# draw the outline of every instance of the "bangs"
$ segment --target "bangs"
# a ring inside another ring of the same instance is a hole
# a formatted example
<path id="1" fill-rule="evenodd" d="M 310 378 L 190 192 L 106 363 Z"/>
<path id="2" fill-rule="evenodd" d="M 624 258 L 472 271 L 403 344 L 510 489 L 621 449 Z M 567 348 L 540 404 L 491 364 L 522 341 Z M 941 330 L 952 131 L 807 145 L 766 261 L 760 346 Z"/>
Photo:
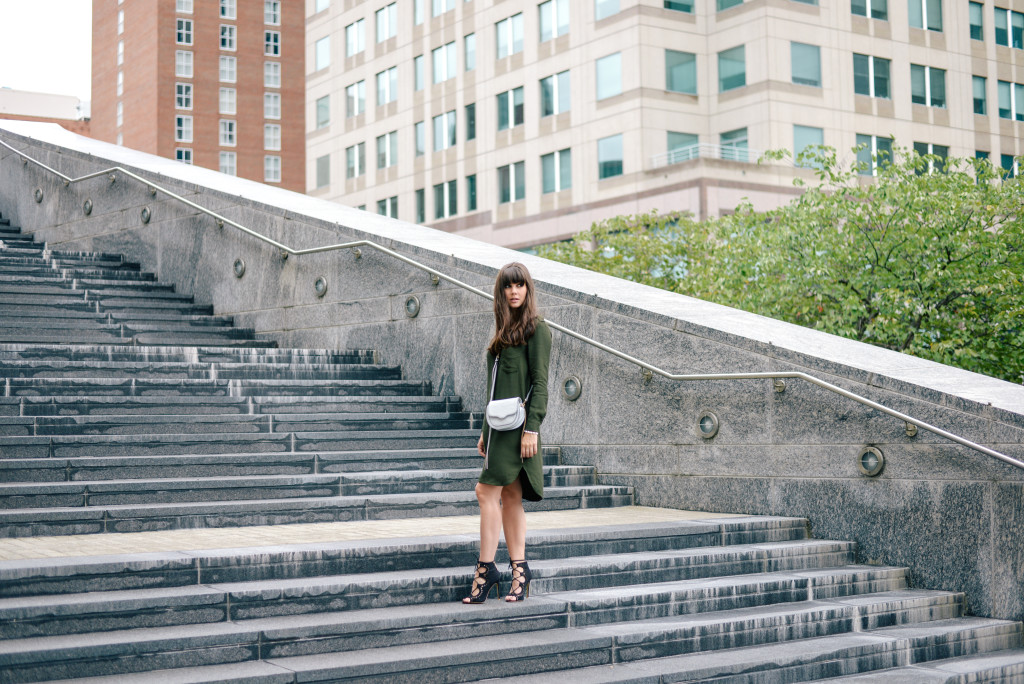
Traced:
<path id="1" fill-rule="evenodd" d="M 513 284 L 521 284 L 525 285 L 528 281 L 528 273 L 522 265 L 518 263 L 510 263 L 503 267 L 499 275 L 500 286 L 502 289 Z"/>

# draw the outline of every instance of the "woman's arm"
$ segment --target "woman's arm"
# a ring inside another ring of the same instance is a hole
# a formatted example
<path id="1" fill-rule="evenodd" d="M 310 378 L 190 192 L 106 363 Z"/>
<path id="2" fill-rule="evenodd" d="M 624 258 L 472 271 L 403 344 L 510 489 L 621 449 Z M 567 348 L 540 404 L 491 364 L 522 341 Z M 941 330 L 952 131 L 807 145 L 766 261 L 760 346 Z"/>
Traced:
<path id="1" fill-rule="evenodd" d="M 532 392 L 530 396 L 524 430 L 535 433 L 539 431 L 540 426 L 546 414 L 548 395 L 548 374 L 551 346 L 551 335 L 550 330 L 544 321 L 539 321 L 534 334 L 527 343 L 527 352 Z"/>

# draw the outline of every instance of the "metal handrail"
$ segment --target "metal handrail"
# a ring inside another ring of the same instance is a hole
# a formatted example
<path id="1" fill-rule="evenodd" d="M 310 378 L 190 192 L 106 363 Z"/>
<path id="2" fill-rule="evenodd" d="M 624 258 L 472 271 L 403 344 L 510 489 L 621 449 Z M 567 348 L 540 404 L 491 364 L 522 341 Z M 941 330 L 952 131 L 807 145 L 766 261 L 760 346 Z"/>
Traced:
<path id="1" fill-rule="evenodd" d="M 777 382 L 784 379 L 801 379 L 906 422 L 907 426 L 913 425 L 1022 469 L 1024 462 L 912 417 L 803 372 L 796 371 L 706 374 L 674 374 L 550 321 L 546 321 L 548 326 L 594 347 L 640 367 L 651 374 L 656 374 L 670 380 L 687 381 L 768 379 L 775 381 L 777 390 L 785 389 Z M 369 240 L 361 240 L 305 249 L 295 249 L 256 232 L 211 210 L 203 207 L 122 167 L 117 166 L 75 178 L 71 178 L 22 152 L 0 139 L 0 144 L 20 156 L 23 164 L 30 162 L 61 178 L 66 186 L 93 178 L 119 172 L 146 185 L 152 193 L 159 192 L 215 219 L 219 226 L 229 225 L 280 250 L 282 258 L 345 249 L 372 248 L 459 287 L 493 301 L 493 295 Z"/>

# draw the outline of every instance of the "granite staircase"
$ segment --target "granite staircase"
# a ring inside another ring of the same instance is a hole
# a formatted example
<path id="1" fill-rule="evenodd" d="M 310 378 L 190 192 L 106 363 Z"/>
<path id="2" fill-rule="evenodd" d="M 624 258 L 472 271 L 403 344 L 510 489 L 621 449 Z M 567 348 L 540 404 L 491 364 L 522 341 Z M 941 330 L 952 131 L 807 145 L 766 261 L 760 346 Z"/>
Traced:
<path id="1" fill-rule="evenodd" d="M 476 557 L 476 535 L 439 535 L 428 526 L 415 537 L 247 548 L 0 561 L 0 683 L 67 680 L 138 682 L 461 681 L 504 678 L 519 682 L 795 682 L 837 677 L 915 682 L 1024 681 L 1024 648 L 1020 623 L 965 616 L 962 593 L 911 588 L 902 568 L 857 564 L 854 543 L 811 539 L 806 519 L 726 516 L 699 520 L 532 530 L 528 543 L 535 576 L 529 601 L 462 606 Z M 167 287 L 119 256 L 53 251 L 0 219 L 0 536 L 16 537 L 433 517 L 474 513 L 479 415 L 465 411 L 458 397 L 432 395 L 429 385 L 404 379 L 400 367 L 380 363 L 371 351 L 281 350 Z M 593 468 L 563 465 L 556 447 L 545 449 L 546 499 L 529 511 L 630 506 L 630 490 L 599 483 Z"/>

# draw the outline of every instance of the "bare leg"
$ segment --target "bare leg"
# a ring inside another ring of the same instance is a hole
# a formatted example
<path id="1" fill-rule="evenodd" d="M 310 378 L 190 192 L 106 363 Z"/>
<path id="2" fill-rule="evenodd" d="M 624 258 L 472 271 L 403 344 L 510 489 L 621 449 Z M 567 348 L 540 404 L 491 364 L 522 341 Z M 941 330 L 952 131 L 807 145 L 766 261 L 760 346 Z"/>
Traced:
<path id="1" fill-rule="evenodd" d="M 500 502 L 503 497 L 501 486 L 478 483 L 475 488 L 479 504 L 481 517 L 480 522 L 480 534 L 481 538 L 479 560 L 485 563 L 494 561 L 501 531 L 503 514 L 501 509 Z"/>
<path id="2" fill-rule="evenodd" d="M 514 482 L 501 488 L 501 520 L 510 560 L 525 560 L 525 553 L 526 520 L 522 500 L 522 486 L 518 477 Z"/>

